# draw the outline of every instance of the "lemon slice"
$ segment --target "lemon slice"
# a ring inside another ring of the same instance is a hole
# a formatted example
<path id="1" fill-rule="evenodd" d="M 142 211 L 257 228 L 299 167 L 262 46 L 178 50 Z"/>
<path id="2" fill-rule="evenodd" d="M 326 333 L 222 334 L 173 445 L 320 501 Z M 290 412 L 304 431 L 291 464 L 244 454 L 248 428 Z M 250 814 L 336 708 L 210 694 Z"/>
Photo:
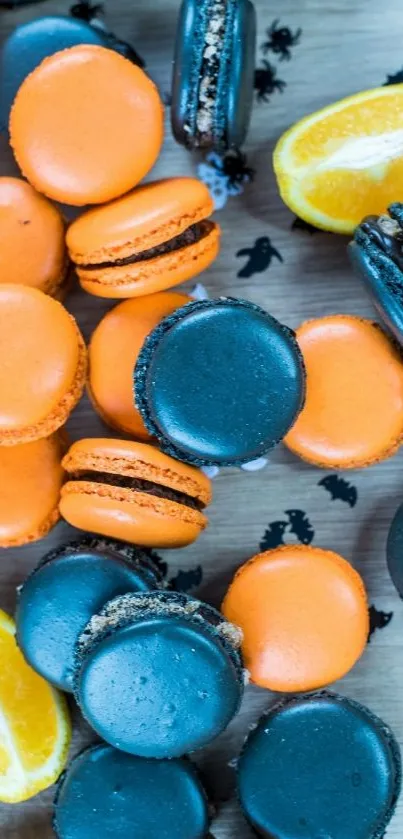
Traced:
<path id="1" fill-rule="evenodd" d="M 0 609 L 0 802 L 18 802 L 28 799 L 49 786 L 57 779 L 64 767 L 71 736 L 71 728 L 66 701 L 62 695 L 54 689 L 26 663 L 16 643 L 14 621 Z"/>
<path id="2" fill-rule="evenodd" d="M 274 151 L 274 167 L 281 195 L 284 201 L 296 214 L 315 226 L 334 232 L 351 233 L 367 214 L 383 214 L 389 204 L 401 198 L 403 191 L 403 85 L 394 85 L 363 92 L 338 102 L 303 119 L 288 130 L 280 139 Z"/>

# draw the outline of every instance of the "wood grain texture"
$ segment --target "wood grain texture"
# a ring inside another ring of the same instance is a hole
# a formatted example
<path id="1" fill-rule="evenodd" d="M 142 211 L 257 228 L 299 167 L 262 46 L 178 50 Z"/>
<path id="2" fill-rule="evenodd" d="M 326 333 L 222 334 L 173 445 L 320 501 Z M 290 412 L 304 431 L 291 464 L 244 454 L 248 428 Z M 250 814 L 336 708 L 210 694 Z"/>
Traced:
<path id="1" fill-rule="evenodd" d="M 283 24 L 304 30 L 299 45 L 292 49 L 292 61 L 279 62 L 269 55 L 287 86 L 283 94 L 274 93 L 269 104 L 255 104 L 248 146 L 249 163 L 257 169 L 256 181 L 246 188 L 242 196 L 231 198 L 219 217 L 223 228 L 223 249 L 217 262 L 201 279 L 212 295 L 227 294 L 248 297 L 294 328 L 304 318 L 337 312 L 375 316 L 362 288 L 351 272 L 346 255 L 345 238 L 291 230 L 292 217 L 277 195 L 271 164 L 272 147 L 282 131 L 299 117 L 345 95 L 383 83 L 387 74 L 398 71 L 403 63 L 400 0 L 283 0 L 277 4 L 257 0 L 260 44 L 272 19 L 280 14 Z M 266 469 L 250 475 L 238 470 L 225 470 L 215 479 L 209 529 L 194 547 L 169 553 L 170 572 L 202 564 L 204 576 L 199 595 L 218 605 L 235 568 L 256 552 L 269 522 L 283 518 L 285 509 L 303 508 L 314 526 L 316 544 L 340 552 L 363 574 L 371 601 L 384 611 L 395 613 L 388 627 L 376 633 L 357 667 L 336 688 L 369 706 L 392 726 L 403 745 L 403 607 L 388 577 L 385 561 L 385 542 L 389 523 L 402 497 L 402 452 L 386 463 L 346 476 L 358 489 L 358 504 L 353 508 L 331 497 L 318 483 L 324 473 L 302 464 L 279 446 Z M 253 839 L 233 798 L 234 772 L 232 765 L 250 725 L 273 699 L 267 692 L 249 687 L 240 714 L 225 734 L 198 758 L 217 803 L 218 814 L 211 831 L 217 839 Z M 108 24 L 120 35 L 137 46 L 162 93 L 169 93 L 173 46 L 178 0 L 112 0 L 106 3 Z M 0 606 L 12 613 L 15 603 L 15 588 L 45 552 L 72 534 L 67 525 L 59 525 L 45 541 L 25 548 L 0 552 Z M 4 839 L 51 839 L 50 808 L 52 789 L 21 806 L 0 806 L 0 836 Z M 285 262 L 274 261 L 268 270 L 245 280 L 236 275 L 243 264 L 235 255 L 238 249 L 251 246 L 257 237 L 269 235 Z M 68 308 L 76 315 L 87 339 L 111 304 L 75 290 L 68 299 Z M 69 1 L 48 0 L 33 6 L 0 12 L 0 40 L 20 22 L 42 14 L 67 13 Z M 194 173 L 196 161 L 172 141 L 167 120 L 167 139 L 153 176 Z M 106 433 L 85 398 L 67 424 L 72 438 Z M 0 175 L 16 171 L 4 137 L 0 142 Z M 77 722 L 72 754 L 93 737 L 74 711 Z M 403 799 L 387 833 L 388 839 L 401 839 L 403 832 Z"/>

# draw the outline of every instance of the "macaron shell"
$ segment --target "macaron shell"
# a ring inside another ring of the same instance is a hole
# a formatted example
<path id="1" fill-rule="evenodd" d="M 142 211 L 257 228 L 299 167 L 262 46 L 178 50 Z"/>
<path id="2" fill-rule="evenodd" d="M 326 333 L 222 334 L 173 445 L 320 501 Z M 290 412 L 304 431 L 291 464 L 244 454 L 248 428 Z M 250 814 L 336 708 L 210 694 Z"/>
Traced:
<path id="1" fill-rule="evenodd" d="M 332 552 L 309 546 L 285 546 L 258 555 L 239 569 L 224 599 L 222 610 L 226 618 L 241 628 L 244 634 L 243 651 L 246 667 L 256 685 L 280 692 L 298 692 L 322 687 L 344 676 L 354 665 L 364 650 L 368 638 L 369 622 L 365 588 L 359 575 L 343 558 Z"/>
<path id="2" fill-rule="evenodd" d="M 82 288 L 86 291 L 96 296 L 110 298 L 134 297 L 158 292 L 172 287 L 188 280 L 201 273 L 209 267 L 218 255 L 220 240 L 220 227 L 216 224 L 209 234 L 194 244 L 186 246 L 163 256 L 148 260 L 123 266 L 86 271 L 77 267 L 77 272 Z"/>
<path id="3" fill-rule="evenodd" d="M 403 276 L 398 267 L 393 260 L 381 251 L 376 249 L 375 245 L 369 242 L 367 246 L 367 250 L 356 242 L 351 242 L 348 246 L 348 253 L 354 269 L 363 281 L 373 303 L 381 320 L 401 346 L 403 342 L 403 311 L 402 300 Z"/>
<path id="4" fill-rule="evenodd" d="M 212 494 L 211 483 L 205 474 L 194 467 L 180 462 L 161 452 L 157 447 L 135 441 L 118 440 L 106 438 L 92 438 L 76 441 L 70 448 L 63 461 L 63 465 L 67 472 L 72 473 L 91 470 L 126 475 L 160 483 L 164 486 L 183 492 L 193 497 L 198 498 L 205 504 L 210 503 Z"/>
<path id="5" fill-rule="evenodd" d="M 64 279 L 67 266 L 64 236 L 64 221 L 59 211 L 45 198 L 38 193 L 27 183 L 20 179 L 9 177 L 0 177 L 0 275 L 2 283 L 13 283 L 35 287 L 53 295 Z"/>
<path id="6" fill-rule="evenodd" d="M 48 438 L 24 445 L 0 448 L 0 547 L 4 548 L 18 546 L 45 537 L 59 518 L 58 504 L 64 474 L 61 465 L 62 456 L 67 444 L 62 435 L 56 434 Z"/>
<path id="7" fill-rule="evenodd" d="M 208 217 L 213 213 L 214 205 L 209 191 L 204 183 L 194 178 L 171 178 L 150 183 L 140 187 L 119 199 L 105 206 L 89 210 L 73 222 L 68 229 L 66 240 L 71 257 L 74 262 L 85 264 L 95 264 L 120 258 L 124 258 L 156 246 L 177 236 L 191 225 Z"/>
<path id="8" fill-rule="evenodd" d="M 86 372 L 86 349 L 81 335 L 74 320 L 62 305 L 36 289 L 15 285 L 0 285 L 0 305 L 2 325 L 0 339 L 0 445 L 11 445 L 28 442 L 49 435 L 63 424 L 80 397 L 84 387 Z"/>
<path id="9" fill-rule="evenodd" d="M 376 323 L 349 315 L 335 315 L 306 322 L 297 331 L 297 338 L 303 354 L 307 370 L 307 393 L 305 406 L 295 424 L 283 441 L 291 450 L 307 461 L 326 468 L 356 468 L 370 465 L 392 455 L 401 444 L 403 433 L 403 364 L 398 350 Z"/>
<path id="10" fill-rule="evenodd" d="M 153 166 L 161 147 L 163 135 L 163 112 L 161 100 L 155 86 L 141 69 L 111 50 L 89 45 L 75 47 L 58 53 L 44 60 L 22 84 L 15 99 L 10 118 L 10 136 L 14 154 L 23 173 L 37 189 L 55 200 L 78 206 L 109 201 L 133 188 Z"/>
<path id="11" fill-rule="evenodd" d="M 147 547 L 164 548 L 181 547 L 192 543 L 197 539 L 206 523 L 205 516 L 197 511 L 164 499 L 155 497 L 139 492 L 134 493 L 93 483 L 71 481 L 64 486 L 60 503 L 60 514 L 74 527 Z"/>
<path id="12" fill-rule="evenodd" d="M 184 295 L 166 292 L 125 301 L 107 313 L 93 333 L 89 349 L 89 357 L 90 371 L 88 387 L 94 407 L 108 425 L 120 431 L 131 434 L 135 437 L 146 440 L 150 438 L 133 400 L 133 370 L 141 347 L 146 337 L 163 317 L 189 302 L 190 298 Z"/>

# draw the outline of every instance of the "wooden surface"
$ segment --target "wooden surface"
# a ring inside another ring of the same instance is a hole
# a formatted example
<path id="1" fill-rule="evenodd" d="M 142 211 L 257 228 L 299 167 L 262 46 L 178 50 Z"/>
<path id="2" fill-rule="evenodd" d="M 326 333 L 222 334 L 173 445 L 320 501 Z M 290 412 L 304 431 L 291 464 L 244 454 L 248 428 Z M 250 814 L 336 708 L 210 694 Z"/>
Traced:
<path id="1" fill-rule="evenodd" d="M 247 149 L 250 164 L 258 170 L 253 184 L 246 187 L 243 195 L 230 199 L 219 215 L 223 230 L 223 248 L 217 262 L 201 279 L 212 295 L 229 294 L 251 299 L 294 328 L 305 318 L 339 311 L 374 316 L 371 307 L 347 262 L 344 239 L 326 234 L 291 230 L 292 217 L 277 195 L 271 164 L 271 150 L 281 132 L 299 117 L 345 95 L 380 84 L 403 65 L 401 0 L 283 0 L 278 4 L 257 0 L 260 44 L 264 38 L 264 31 L 279 14 L 284 25 L 303 30 L 299 45 L 292 48 L 292 60 L 280 62 L 270 53 L 267 58 L 278 67 L 278 77 L 288 83 L 283 93 L 275 92 L 269 104 L 255 104 Z M 300 463 L 280 446 L 270 457 L 269 466 L 254 474 L 226 469 L 214 480 L 215 499 L 210 512 L 210 527 L 194 547 L 169 554 L 170 572 L 202 565 L 203 579 L 197 594 L 218 605 L 234 570 L 257 551 L 268 523 L 286 518 L 283 511 L 296 508 L 305 511 L 315 531 L 314 543 L 340 552 L 363 574 L 372 604 L 386 612 L 394 612 L 388 627 L 376 631 L 360 663 L 336 688 L 366 704 L 392 726 L 403 746 L 403 606 L 392 586 L 385 566 L 385 539 L 391 518 L 402 499 L 402 452 L 386 463 L 347 476 L 358 490 L 358 502 L 353 509 L 341 500 L 334 500 L 318 482 L 324 474 Z M 178 0 L 109 0 L 106 19 L 119 35 L 132 41 L 147 61 L 148 70 L 164 94 L 169 93 L 173 43 Z M 236 756 L 250 724 L 273 701 L 270 693 L 249 686 L 239 717 L 216 743 L 199 757 L 219 808 L 212 830 L 216 839 L 250 839 L 251 834 L 233 800 L 233 769 L 228 765 Z M 72 532 L 60 524 L 47 540 L 25 548 L 0 552 L 0 606 L 12 613 L 15 605 L 15 588 L 42 555 Z M 49 823 L 52 789 L 21 806 L 0 806 L 0 836 L 4 839 L 49 839 L 53 834 Z M 236 276 L 245 262 L 235 256 L 237 249 L 250 247 L 259 236 L 269 236 L 284 262 L 274 259 L 268 270 L 245 279 Z M 76 316 L 87 338 L 110 305 L 77 290 L 68 298 L 68 306 Z M 17 10 L 0 12 L 0 40 L 18 23 L 42 14 L 66 13 L 70 3 L 50 0 Z M 167 140 L 154 175 L 175 175 L 195 171 L 195 160 L 173 142 L 167 122 Z M 85 398 L 67 426 L 73 438 L 106 433 Z M 401 839 L 403 832 L 403 801 L 388 830 L 388 839 Z M 89 730 L 78 720 L 71 754 L 92 739 Z M 0 149 L 0 175 L 15 171 L 4 137 Z"/>

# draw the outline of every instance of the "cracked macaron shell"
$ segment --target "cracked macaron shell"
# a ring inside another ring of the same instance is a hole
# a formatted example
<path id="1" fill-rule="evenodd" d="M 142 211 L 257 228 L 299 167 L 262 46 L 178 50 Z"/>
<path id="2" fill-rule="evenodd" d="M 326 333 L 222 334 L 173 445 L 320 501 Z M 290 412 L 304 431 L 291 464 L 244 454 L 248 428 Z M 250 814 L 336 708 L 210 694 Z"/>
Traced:
<path id="1" fill-rule="evenodd" d="M 59 519 L 59 500 L 64 474 L 61 464 L 62 457 L 67 447 L 67 442 L 63 433 L 59 432 L 51 436 L 34 442 L 16 446 L 0 447 L 0 547 L 5 548 L 19 546 L 45 537 Z"/>
<path id="2" fill-rule="evenodd" d="M 269 690 L 292 693 L 320 688 L 344 676 L 354 665 L 365 649 L 369 631 L 369 617 L 366 591 L 361 577 L 347 561 L 336 553 L 312 546 L 291 545 L 280 547 L 255 556 L 238 570 L 224 599 L 222 610 L 226 618 L 241 628 L 244 636 L 242 648 L 246 666 L 254 683 Z"/>
<path id="3" fill-rule="evenodd" d="M 87 353 L 83 339 L 74 319 L 61 304 L 39 290 L 19 285 L 0 284 L 0 311 L 2 327 L 0 335 L 0 445 L 14 445 L 28 442 L 48 436 L 62 426 L 81 397 L 85 383 L 87 364 Z"/>
<path id="4" fill-rule="evenodd" d="M 207 187 L 201 181 L 191 178 L 172 178 L 150 183 L 103 207 L 90 209 L 71 224 L 67 232 L 66 241 L 71 258 L 74 263 L 82 286 L 87 291 L 98 296 L 116 298 L 143 295 L 164 290 L 187 280 L 206 269 L 216 257 L 219 249 L 220 228 L 214 222 L 210 232 L 198 241 L 166 254 L 132 264 L 86 270 L 84 266 L 93 266 L 128 258 L 174 239 L 193 225 L 209 218 L 215 208 Z"/>
<path id="5" fill-rule="evenodd" d="M 75 206 L 108 202 L 133 188 L 153 166 L 159 153 L 163 138 L 163 106 L 155 85 L 140 68 L 112 50 L 93 45 L 80 45 L 57 53 L 42 62 L 25 80 L 19 89 L 10 114 L 10 140 L 17 162 L 27 179 L 42 193 L 55 200 Z"/>
<path id="6" fill-rule="evenodd" d="M 339 314 L 311 320 L 304 323 L 297 329 L 296 336 L 303 355 L 307 371 L 307 389 L 305 406 L 283 442 L 295 454 L 308 462 L 323 468 L 344 469 L 366 467 L 383 460 L 395 453 L 403 441 L 403 364 L 399 348 L 383 331 L 377 323 L 352 315 Z"/>
<path id="7" fill-rule="evenodd" d="M 24 180 L 12 177 L 0 177 L 0 276 L 2 282 L 31 286 L 39 289 L 52 296 L 59 296 L 67 271 L 68 264 L 65 243 L 65 223 L 59 210 Z"/>
<path id="8" fill-rule="evenodd" d="M 239 708 L 244 689 L 244 673 L 240 651 L 241 633 L 214 608 L 182 593 L 170 592 L 149 592 L 123 595 L 112 600 L 89 622 L 79 639 L 76 648 L 74 691 L 79 706 L 92 727 L 111 745 L 134 754 L 153 758 L 176 757 L 194 750 L 208 743 L 224 730 Z"/>
<path id="9" fill-rule="evenodd" d="M 175 292 L 163 292 L 124 301 L 108 312 L 99 324 L 92 335 L 89 350 L 89 375 L 88 388 L 90 397 L 96 411 L 109 426 L 143 440 L 149 440 L 150 436 L 134 403 L 133 394 L 133 372 L 138 355 L 146 337 L 164 317 L 191 301 L 189 297 Z"/>
<path id="10" fill-rule="evenodd" d="M 69 481 L 64 485 L 60 505 L 61 514 L 70 524 L 84 530 L 150 547 L 178 547 L 195 541 L 207 524 L 206 516 L 199 510 L 170 499 L 170 490 L 184 493 L 204 506 L 211 501 L 211 483 L 202 472 L 179 462 L 159 451 L 156 447 L 142 443 L 108 439 L 84 439 L 73 444 L 63 461 L 63 466 L 69 474 Z M 92 471 L 149 481 L 167 489 L 167 498 L 159 497 L 146 492 L 109 485 L 105 482 L 91 481 L 88 475 L 85 481 L 76 480 L 80 472 L 88 473 Z"/>

